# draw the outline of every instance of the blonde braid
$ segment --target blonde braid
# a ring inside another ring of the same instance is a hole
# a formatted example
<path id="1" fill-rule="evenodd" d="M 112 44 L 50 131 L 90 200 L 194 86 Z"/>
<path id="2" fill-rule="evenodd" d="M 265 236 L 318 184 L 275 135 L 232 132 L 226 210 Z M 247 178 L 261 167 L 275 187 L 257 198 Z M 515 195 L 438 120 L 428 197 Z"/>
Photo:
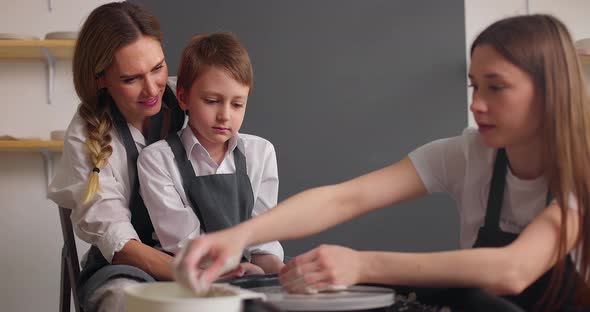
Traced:
<path id="1" fill-rule="evenodd" d="M 86 191 L 82 199 L 83 204 L 92 201 L 97 192 L 101 191 L 98 172 L 108 164 L 108 158 L 112 155 L 111 138 L 110 133 L 113 127 L 113 122 L 109 114 L 109 107 L 110 101 L 104 101 L 102 87 L 99 82 L 114 59 L 115 54 L 119 49 L 136 41 L 143 36 L 149 36 L 161 42 L 161 36 L 160 25 L 156 18 L 141 6 L 128 2 L 111 2 L 100 6 L 93 10 L 87 18 L 78 34 L 72 63 L 74 87 L 82 103 L 78 111 L 86 124 L 86 138 L 85 145 L 92 167 Z"/>
<path id="2" fill-rule="evenodd" d="M 90 174 L 88 184 L 83 199 L 83 203 L 87 203 L 93 199 L 97 192 L 101 191 L 99 180 L 99 170 L 105 167 L 108 162 L 108 158 L 112 155 L 111 138 L 112 121 L 104 104 L 102 110 L 95 109 L 89 104 L 83 103 L 80 107 L 79 113 L 86 123 L 87 138 L 85 142 L 86 148 L 92 164 L 94 168 Z M 96 109 L 101 105 L 95 105 Z M 96 167 L 98 170 L 94 170 Z"/>

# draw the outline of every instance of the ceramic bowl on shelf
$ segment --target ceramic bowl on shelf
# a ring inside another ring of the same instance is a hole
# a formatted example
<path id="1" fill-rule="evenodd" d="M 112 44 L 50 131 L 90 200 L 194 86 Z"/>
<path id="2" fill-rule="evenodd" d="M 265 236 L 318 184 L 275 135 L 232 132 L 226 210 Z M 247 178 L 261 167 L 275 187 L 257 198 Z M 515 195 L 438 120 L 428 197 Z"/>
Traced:
<path id="1" fill-rule="evenodd" d="M 583 39 L 577 40 L 575 43 L 576 51 L 577 49 L 578 54 L 583 55 L 590 55 L 590 38 L 585 38 Z"/>
<path id="2" fill-rule="evenodd" d="M 55 130 L 50 132 L 50 139 L 53 140 L 63 141 L 65 136 L 65 130 Z"/>
<path id="3" fill-rule="evenodd" d="M 45 37 L 46 40 L 73 40 L 77 39 L 78 35 L 78 32 L 73 31 L 59 31 L 55 32 L 51 32 L 46 34 Z"/>
<path id="4" fill-rule="evenodd" d="M 36 36 L 28 34 L 7 33 L 6 33 L 0 33 L 0 40 L 40 40 L 40 38 Z"/>
<path id="5" fill-rule="evenodd" d="M 129 286 L 124 289 L 127 312 L 190 312 L 194 311 L 205 312 L 223 311 L 232 312 L 241 312 L 243 308 L 243 301 L 247 299 L 266 299 L 265 295 L 226 284 L 213 284 L 211 289 L 205 294 L 198 295 L 174 282 L 154 282 L 150 283 L 140 283 Z"/>

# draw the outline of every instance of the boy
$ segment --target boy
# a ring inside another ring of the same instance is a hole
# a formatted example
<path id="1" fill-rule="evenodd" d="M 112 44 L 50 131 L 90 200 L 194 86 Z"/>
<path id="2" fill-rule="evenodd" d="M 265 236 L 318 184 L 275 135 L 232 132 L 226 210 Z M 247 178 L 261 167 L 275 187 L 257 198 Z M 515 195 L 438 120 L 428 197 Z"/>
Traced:
<path id="1" fill-rule="evenodd" d="M 216 34 L 194 36 L 183 51 L 178 72 L 177 95 L 181 108 L 188 113 L 188 125 L 184 129 L 144 149 L 138 160 L 138 173 L 140 181 L 140 190 L 162 248 L 175 255 L 181 250 L 184 242 L 203 233 L 208 233 L 226 228 L 263 213 L 276 205 L 278 192 L 278 177 L 276 157 L 273 145 L 269 141 L 256 136 L 238 133 L 243 121 L 248 97 L 253 84 L 253 72 L 248 53 L 235 36 L 229 33 L 214 33 Z M 283 250 L 278 240 L 246 249 L 242 257 L 252 262 L 244 262 L 234 271 L 234 275 L 276 273 L 283 267 Z"/>

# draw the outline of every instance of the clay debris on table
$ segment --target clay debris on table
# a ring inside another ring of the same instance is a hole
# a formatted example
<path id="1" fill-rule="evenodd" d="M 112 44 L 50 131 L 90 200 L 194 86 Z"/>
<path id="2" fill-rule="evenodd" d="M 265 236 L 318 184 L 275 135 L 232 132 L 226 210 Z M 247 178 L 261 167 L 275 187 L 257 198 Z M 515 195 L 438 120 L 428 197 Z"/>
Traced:
<path id="1" fill-rule="evenodd" d="M 416 293 L 412 292 L 407 295 L 409 296 L 400 295 L 396 295 L 396 299 L 395 304 L 387 311 L 404 312 L 453 312 L 450 308 L 446 306 L 441 307 L 437 306 L 433 306 L 427 305 L 420 303 L 417 299 Z"/>
<path id="2" fill-rule="evenodd" d="M 218 286 L 212 285 L 209 289 L 201 291 L 198 291 L 194 293 L 196 297 L 208 298 L 212 297 L 216 297 L 233 296 L 238 294 L 234 291 L 222 286 Z"/>

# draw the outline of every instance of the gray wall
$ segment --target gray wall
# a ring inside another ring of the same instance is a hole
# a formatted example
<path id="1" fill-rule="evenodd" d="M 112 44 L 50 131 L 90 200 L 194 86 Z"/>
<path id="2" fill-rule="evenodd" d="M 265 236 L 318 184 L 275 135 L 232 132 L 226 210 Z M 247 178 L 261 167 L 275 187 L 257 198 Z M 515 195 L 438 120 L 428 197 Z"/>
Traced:
<path id="1" fill-rule="evenodd" d="M 381 0 L 324 0 L 176 1 L 138 0 L 159 18 L 164 32 L 164 44 L 171 75 L 175 74 L 182 49 L 192 33 L 222 31 L 235 32 L 248 49 L 254 66 L 255 88 L 249 99 L 248 109 L 242 132 L 262 136 L 274 143 L 278 157 L 280 181 L 280 200 L 307 188 L 342 181 L 387 165 L 401 159 L 415 148 L 433 139 L 459 134 L 467 123 L 466 105 L 464 0 L 409 0 L 405 1 Z M 284 242 L 286 255 L 293 256 L 321 243 L 333 243 L 363 249 L 418 251 L 439 250 L 458 247 L 458 218 L 454 204 L 446 195 L 434 195 L 420 200 L 380 210 L 306 239 Z"/>

